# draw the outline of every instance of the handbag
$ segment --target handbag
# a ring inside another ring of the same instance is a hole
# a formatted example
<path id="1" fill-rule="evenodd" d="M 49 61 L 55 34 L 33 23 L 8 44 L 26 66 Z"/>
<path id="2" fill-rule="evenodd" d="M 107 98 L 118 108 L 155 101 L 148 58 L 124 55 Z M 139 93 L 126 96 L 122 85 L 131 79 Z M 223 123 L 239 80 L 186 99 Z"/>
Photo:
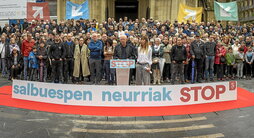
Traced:
<path id="1" fill-rule="evenodd" d="M 223 56 L 221 56 L 220 59 L 220 63 L 225 63 L 226 62 L 226 58 Z"/>
<path id="2" fill-rule="evenodd" d="M 159 63 L 160 59 L 158 57 L 154 57 L 156 58 L 153 58 L 152 63 L 154 64 Z"/>

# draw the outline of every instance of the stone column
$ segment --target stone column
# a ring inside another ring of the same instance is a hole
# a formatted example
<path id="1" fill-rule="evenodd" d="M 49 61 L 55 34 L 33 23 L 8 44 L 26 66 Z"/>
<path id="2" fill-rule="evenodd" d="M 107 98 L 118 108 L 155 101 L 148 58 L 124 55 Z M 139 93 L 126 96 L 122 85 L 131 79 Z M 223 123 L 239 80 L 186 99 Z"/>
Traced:
<path id="1" fill-rule="evenodd" d="M 145 18 L 146 18 L 147 14 L 146 16 L 147 12 L 147 8 L 149 7 L 150 0 L 138 0 L 139 4 L 138 5 L 138 19 L 142 20 L 140 19 Z"/>
<path id="2" fill-rule="evenodd" d="M 178 12 L 179 8 L 178 9 L 179 5 L 179 2 L 175 0 L 172 0 L 171 8 L 172 10 L 171 9 L 171 14 L 170 18 L 171 22 L 172 22 L 177 19 Z"/>
<path id="3" fill-rule="evenodd" d="M 177 17 L 179 4 L 179 0 L 154 0 L 150 0 L 150 5 L 149 3 L 150 11 L 150 17 L 152 17 L 156 20 L 160 20 L 163 21 L 167 20 L 171 20 L 171 21 L 176 19 Z M 181 2 L 184 1 L 183 2 L 186 0 L 180 0 Z"/>
<path id="4" fill-rule="evenodd" d="M 108 17 L 115 18 L 115 0 L 107 0 L 108 16 L 110 16 Z"/>
<path id="5" fill-rule="evenodd" d="M 149 3 L 150 11 L 150 17 L 154 17 L 152 18 L 157 19 L 158 17 L 156 15 L 156 9 L 157 11 L 156 7 L 155 3 L 156 5 L 155 1 L 157 0 L 150 0 L 150 5 Z"/>
<path id="6" fill-rule="evenodd" d="M 90 19 L 95 19 L 99 21 L 100 22 L 104 21 L 105 20 L 106 10 L 106 2 L 108 1 L 104 0 L 89 0 L 90 4 L 89 3 L 90 13 Z"/>
<path id="7" fill-rule="evenodd" d="M 62 20 L 66 19 L 65 18 L 65 12 L 66 8 L 65 10 L 66 4 L 66 0 L 57 0 L 57 17 L 58 23 Z"/>

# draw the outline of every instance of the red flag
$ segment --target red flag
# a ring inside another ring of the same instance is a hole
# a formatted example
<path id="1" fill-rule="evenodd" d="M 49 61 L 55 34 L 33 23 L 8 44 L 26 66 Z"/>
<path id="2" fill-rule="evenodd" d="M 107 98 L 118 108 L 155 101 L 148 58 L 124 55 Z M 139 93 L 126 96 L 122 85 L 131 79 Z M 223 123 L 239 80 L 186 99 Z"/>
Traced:
<path id="1" fill-rule="evenodd" d="M 47 2 L 39 3 L 28 2 L 27 5 L 27 20 L 30 21 L 35 20 L 33 19 L 42 20 L 50 20 L 50 17 L 48 4 Z"/>

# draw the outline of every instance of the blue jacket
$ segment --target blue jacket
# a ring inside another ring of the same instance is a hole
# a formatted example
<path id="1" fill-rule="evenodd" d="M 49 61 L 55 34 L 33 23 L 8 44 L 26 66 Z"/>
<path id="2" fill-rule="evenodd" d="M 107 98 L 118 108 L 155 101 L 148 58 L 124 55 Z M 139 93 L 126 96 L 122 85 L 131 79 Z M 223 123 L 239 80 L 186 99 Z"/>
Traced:
<path id="1" fill-rule="evenodd" d="M 90 58 L 93 59 L 101 59 L 102 57 L 103 46 L 101 41 L 99 40 L 98 39 L 95 43 L 94 40 L 91 39 L 91 41 L 88 45 L 88 47 L 90 51 Z"/>
<path id="2" fill-rule="evenodd" d="M 87 32 L 96 31 L 96 28 L 92 27 L 91 27 L 87 29 Z"/>
<path id="3" fill-rule="evenodd" d="M 38 68 L 38 61 L 36 57 L 36 55 L 32 50 L 29 54 L 28 59 L 29 65 L 28 63 L 29 68 L 39 69 Z"/>
<path id="4" fill-rule="evenodd" d="M 183 33 L 184 33 L 188 36 L 191 36 L 191 34 L 189 30 L 185 30 L 184 28 Z"/>

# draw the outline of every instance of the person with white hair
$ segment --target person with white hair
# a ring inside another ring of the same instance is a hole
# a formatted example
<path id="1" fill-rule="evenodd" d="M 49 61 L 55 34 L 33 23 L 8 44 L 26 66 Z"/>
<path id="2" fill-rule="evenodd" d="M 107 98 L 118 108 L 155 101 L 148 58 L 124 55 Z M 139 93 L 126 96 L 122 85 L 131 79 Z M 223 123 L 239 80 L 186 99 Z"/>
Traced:
<path id="1" fill-rule="evenodd" d="M 98 40 L 98 36 L 97 33 L 94 33 L 93 32 L 91 41 L 88 45 L 88 47 L 90 51 L 90 57 L 89 62 L 91 77 L 92 84 L 99 84 L 101 80 L 101 70 L 102 66 L 101 62 L 102 58 L 103 46 L 102 42 Z"/>
<path id="2" fill-rule="evenodd" d="M 114 59 L 135 59 L 136 55 L 136 50 L 132 45 L 131 43 L 127 43 L 127 36 L 125 35 L 121 35 L 120 38 L 120 44 L 119 44 L 115 47 L 114 56 L 113 55 Z M 132 74 L 131 72 L 130 74 Z"/>
<path id="3" fill-rule="evenodd" d="M 135 58 L 135 54 L 133 53 L 137 53 L 134 50 L 133 46 L 128 43 L 127 42 L 127 36 L 125 35 L 121 35 L 120 38 L 120 44 L 116 46 L 114 56 L 115 59 L 133 59 Z"/>
<path id="4" fill-rule="evenodd" d="M 161 81 L 161 75 L 160 66 L 159 62 L 160 64 L 160 59 L 162 58 L 163 54 L 163 46 L 161 44 L 161 39 L 159 38 L 155 38 L 155 42 L 153 46 L 152 47 L 152 59 L 153 57 L 152 63 L 153 79 L 153 84 L 161 84 L 160 79 Z"/>

